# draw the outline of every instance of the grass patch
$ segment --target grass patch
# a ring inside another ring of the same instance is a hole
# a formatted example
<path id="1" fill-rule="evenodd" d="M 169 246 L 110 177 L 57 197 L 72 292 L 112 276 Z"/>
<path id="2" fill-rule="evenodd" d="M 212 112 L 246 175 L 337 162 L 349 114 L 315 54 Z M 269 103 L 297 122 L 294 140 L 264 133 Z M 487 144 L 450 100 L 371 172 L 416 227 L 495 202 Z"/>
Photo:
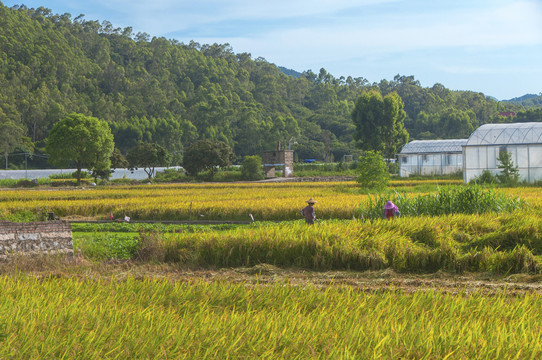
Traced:
<path id="1" fill-rule="evenodd" d="M 487 189 L 477 185 L 470 186 L 453 186 L 439 187 L 435 193 L 423 195 L 419 194 L 415 197 L 409 197 L 402 193 L 395 192 L 391 193 L 369 196 L 367 201 L 359 206 L 357 213 L 359 218 L 372 219 L 381 218 L 382 212 L 387 201 L 390 200 L 398 206 L 402 216 L 435 216 L 455 214 L 481 214 L 493 212 L 497 213 L 517 210 L 527 205 L 527 203 L 518 197 L 509 197 L 502 193 L 491 188 Z"/>

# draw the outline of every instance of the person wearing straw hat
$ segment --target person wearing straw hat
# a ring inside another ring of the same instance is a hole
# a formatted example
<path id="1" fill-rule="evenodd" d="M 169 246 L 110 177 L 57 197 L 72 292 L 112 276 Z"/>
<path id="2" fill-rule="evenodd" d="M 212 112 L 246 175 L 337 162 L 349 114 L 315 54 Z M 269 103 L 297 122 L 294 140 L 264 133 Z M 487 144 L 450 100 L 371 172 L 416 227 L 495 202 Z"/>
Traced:
<path id="1" fill-rule="evenodd" d="M 401 215 L 397 206 L 391 201 L 387 201 L 387 203 L 385 204 L 382 216 L 385 219 L 391 219 L 395 217 L 400 217 Z"/>
<path id="2" fill-rule="evenodd" d="M 305 223 L 308 224 L 314 224 L 316 218 L 315 211 L 314 207 L 312 206 L 318 201 L 313 200 L 312 197 L 310 199 L 306 201 L 308 204 L 306 207 L 301 210 L 302 215 L 305 217 Z"/>

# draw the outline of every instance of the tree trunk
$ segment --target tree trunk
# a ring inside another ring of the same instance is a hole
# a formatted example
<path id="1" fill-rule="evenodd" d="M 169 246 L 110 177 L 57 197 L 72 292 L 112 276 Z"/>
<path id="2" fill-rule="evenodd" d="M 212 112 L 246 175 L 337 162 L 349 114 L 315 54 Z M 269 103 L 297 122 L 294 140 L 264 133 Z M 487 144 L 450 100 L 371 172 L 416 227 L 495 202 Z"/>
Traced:
<path id="1" fill-rule="evenodd" d="M 81 176 L 82 164 L 78 162 L 77 165 L 77 186 L 80 186 L 81 182 Z"/>

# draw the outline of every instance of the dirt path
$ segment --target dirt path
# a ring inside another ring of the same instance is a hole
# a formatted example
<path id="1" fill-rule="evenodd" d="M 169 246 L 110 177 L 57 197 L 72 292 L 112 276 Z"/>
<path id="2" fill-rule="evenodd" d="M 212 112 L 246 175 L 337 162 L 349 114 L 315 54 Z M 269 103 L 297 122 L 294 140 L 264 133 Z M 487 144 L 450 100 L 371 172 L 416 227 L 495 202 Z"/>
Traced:
<path id="1" fill-rule="evenodd" d="M 356 272 L 352 271 L 327 271 L 323 272 L 294 269 L 284 269 L 265 264 L 243 268 L 203 269 L 194 269 L 172 264 L 150 264 L 131 261 L 121 261 L 91 262 L 79 257 L 71 262 L 53 260 L 45 257 L 39 260 L 22 258 L 7 262 L 0 262 L 0 275 L 13 275 L 24 273 L 41 278 L 55 277 L 53 278 L 73 277 L 83 279 L 108 278 L 115 281 L 121 281 L 127 278 L 144 279 L 166 279 L 172 281 L 200 281 L 240 283 L 263 286 L 281 284 L 304 287 L 311 286 L 322 288 L 329 286 L 341 286 L 350 287 L 360 291 L 401 291 L 407 293 L 434 290 L 452 294 L 482 293 L 490 295 L 504 292 L 509 295 L 521 295 L 531 293 L 542 294 L 542 275 L 517 274 L 506 276 L 497 276 L 485 273 L 465 274 L 453 274 L 441 272 L 430 274 L 399 274 L 392 270 Z"/>
<path id="2" fill-rule="evenodd" d="M 222 269 L 214 271 L 209 270 L 181 271 L 172 277 L 187 280 L 205 279 L 209 281 L 221 281 L 266 284 L 286 283 L 296 286 L 312 286 L 324 288 L 328 286 L 346 286 L 362 291 L 400 291 L 408 293 L 419 291 L 427 291 L 432 289 L 452 294 L 480 292 L 486 294 L 495 294 L 505 291 L 510 295 L 519 295 L 527 293 L 542 293 L 542 275 L 514 275 L 500 278 L 486 274 L 469 274 L 459 275 L 440 273 L 423 275 L 409 274 L 398 274 L 391 270 L 358 272 L 342 271 L 317 272 L 313 271 L 291 270 L 285 270 L 266 265 L 261 265 L 250 268 Z"/>

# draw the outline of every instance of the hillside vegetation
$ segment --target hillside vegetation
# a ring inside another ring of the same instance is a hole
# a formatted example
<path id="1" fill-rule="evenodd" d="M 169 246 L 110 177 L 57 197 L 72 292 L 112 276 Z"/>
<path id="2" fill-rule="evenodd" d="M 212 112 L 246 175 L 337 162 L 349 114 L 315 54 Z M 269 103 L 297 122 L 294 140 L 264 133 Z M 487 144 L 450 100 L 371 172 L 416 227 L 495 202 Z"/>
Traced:
<path id="1" fill-rule="evenodd" d="M 308 70 L 295 77 L 286 74 L 276 65 L 247 53 L 235 53 L 229 44 L 199 44 L 192 41 L 188 44 L 143 33 L 134 34 L 131 27 L 117 28 L 108 21 L 100 22 L 69 14 L 54 14 L 47 8 L 30 9 L 24 6 L 7 7 L 0 4 L 0 122 L 14 122 L 22 127 L 28 140 L 15 151 L 43 151 L 44 141 L 53 125 L 72 111 L 109 121 L 117 146 L 124 154 L 141 140 L 163 145 L 171 153 L 179 153 L 184 147 L 198 139 L 222 140 L 230 145 L 238 156 L 258 154 L 263 150 L 275 148 L 277 141 L 294 146 L 298 158 L 341 159 L 344 154 L 357 154 L 353 135 L 355 128 L 351 115 L 356 98 L 365 91 L 378 89 L 383 95 L 396 91 L 403 100 L 407 117 L 405 124 L 411 138 L 464 138 L 481 123 L 510 120 L 496 115 L 501 112 L 522 110 L 521 104 L 499 102 L 481 93 L 466 91 L 451 91 L 441 84 L 424 87 L 412 76 L 396 75 L 393 80 L 370 83 L 364 78 L 343 77 L 337 78 L 322 68 L 318 73 Z M 516 115 L 526 121 L 540 120 L 542 113 L 535 109 Z"/>

